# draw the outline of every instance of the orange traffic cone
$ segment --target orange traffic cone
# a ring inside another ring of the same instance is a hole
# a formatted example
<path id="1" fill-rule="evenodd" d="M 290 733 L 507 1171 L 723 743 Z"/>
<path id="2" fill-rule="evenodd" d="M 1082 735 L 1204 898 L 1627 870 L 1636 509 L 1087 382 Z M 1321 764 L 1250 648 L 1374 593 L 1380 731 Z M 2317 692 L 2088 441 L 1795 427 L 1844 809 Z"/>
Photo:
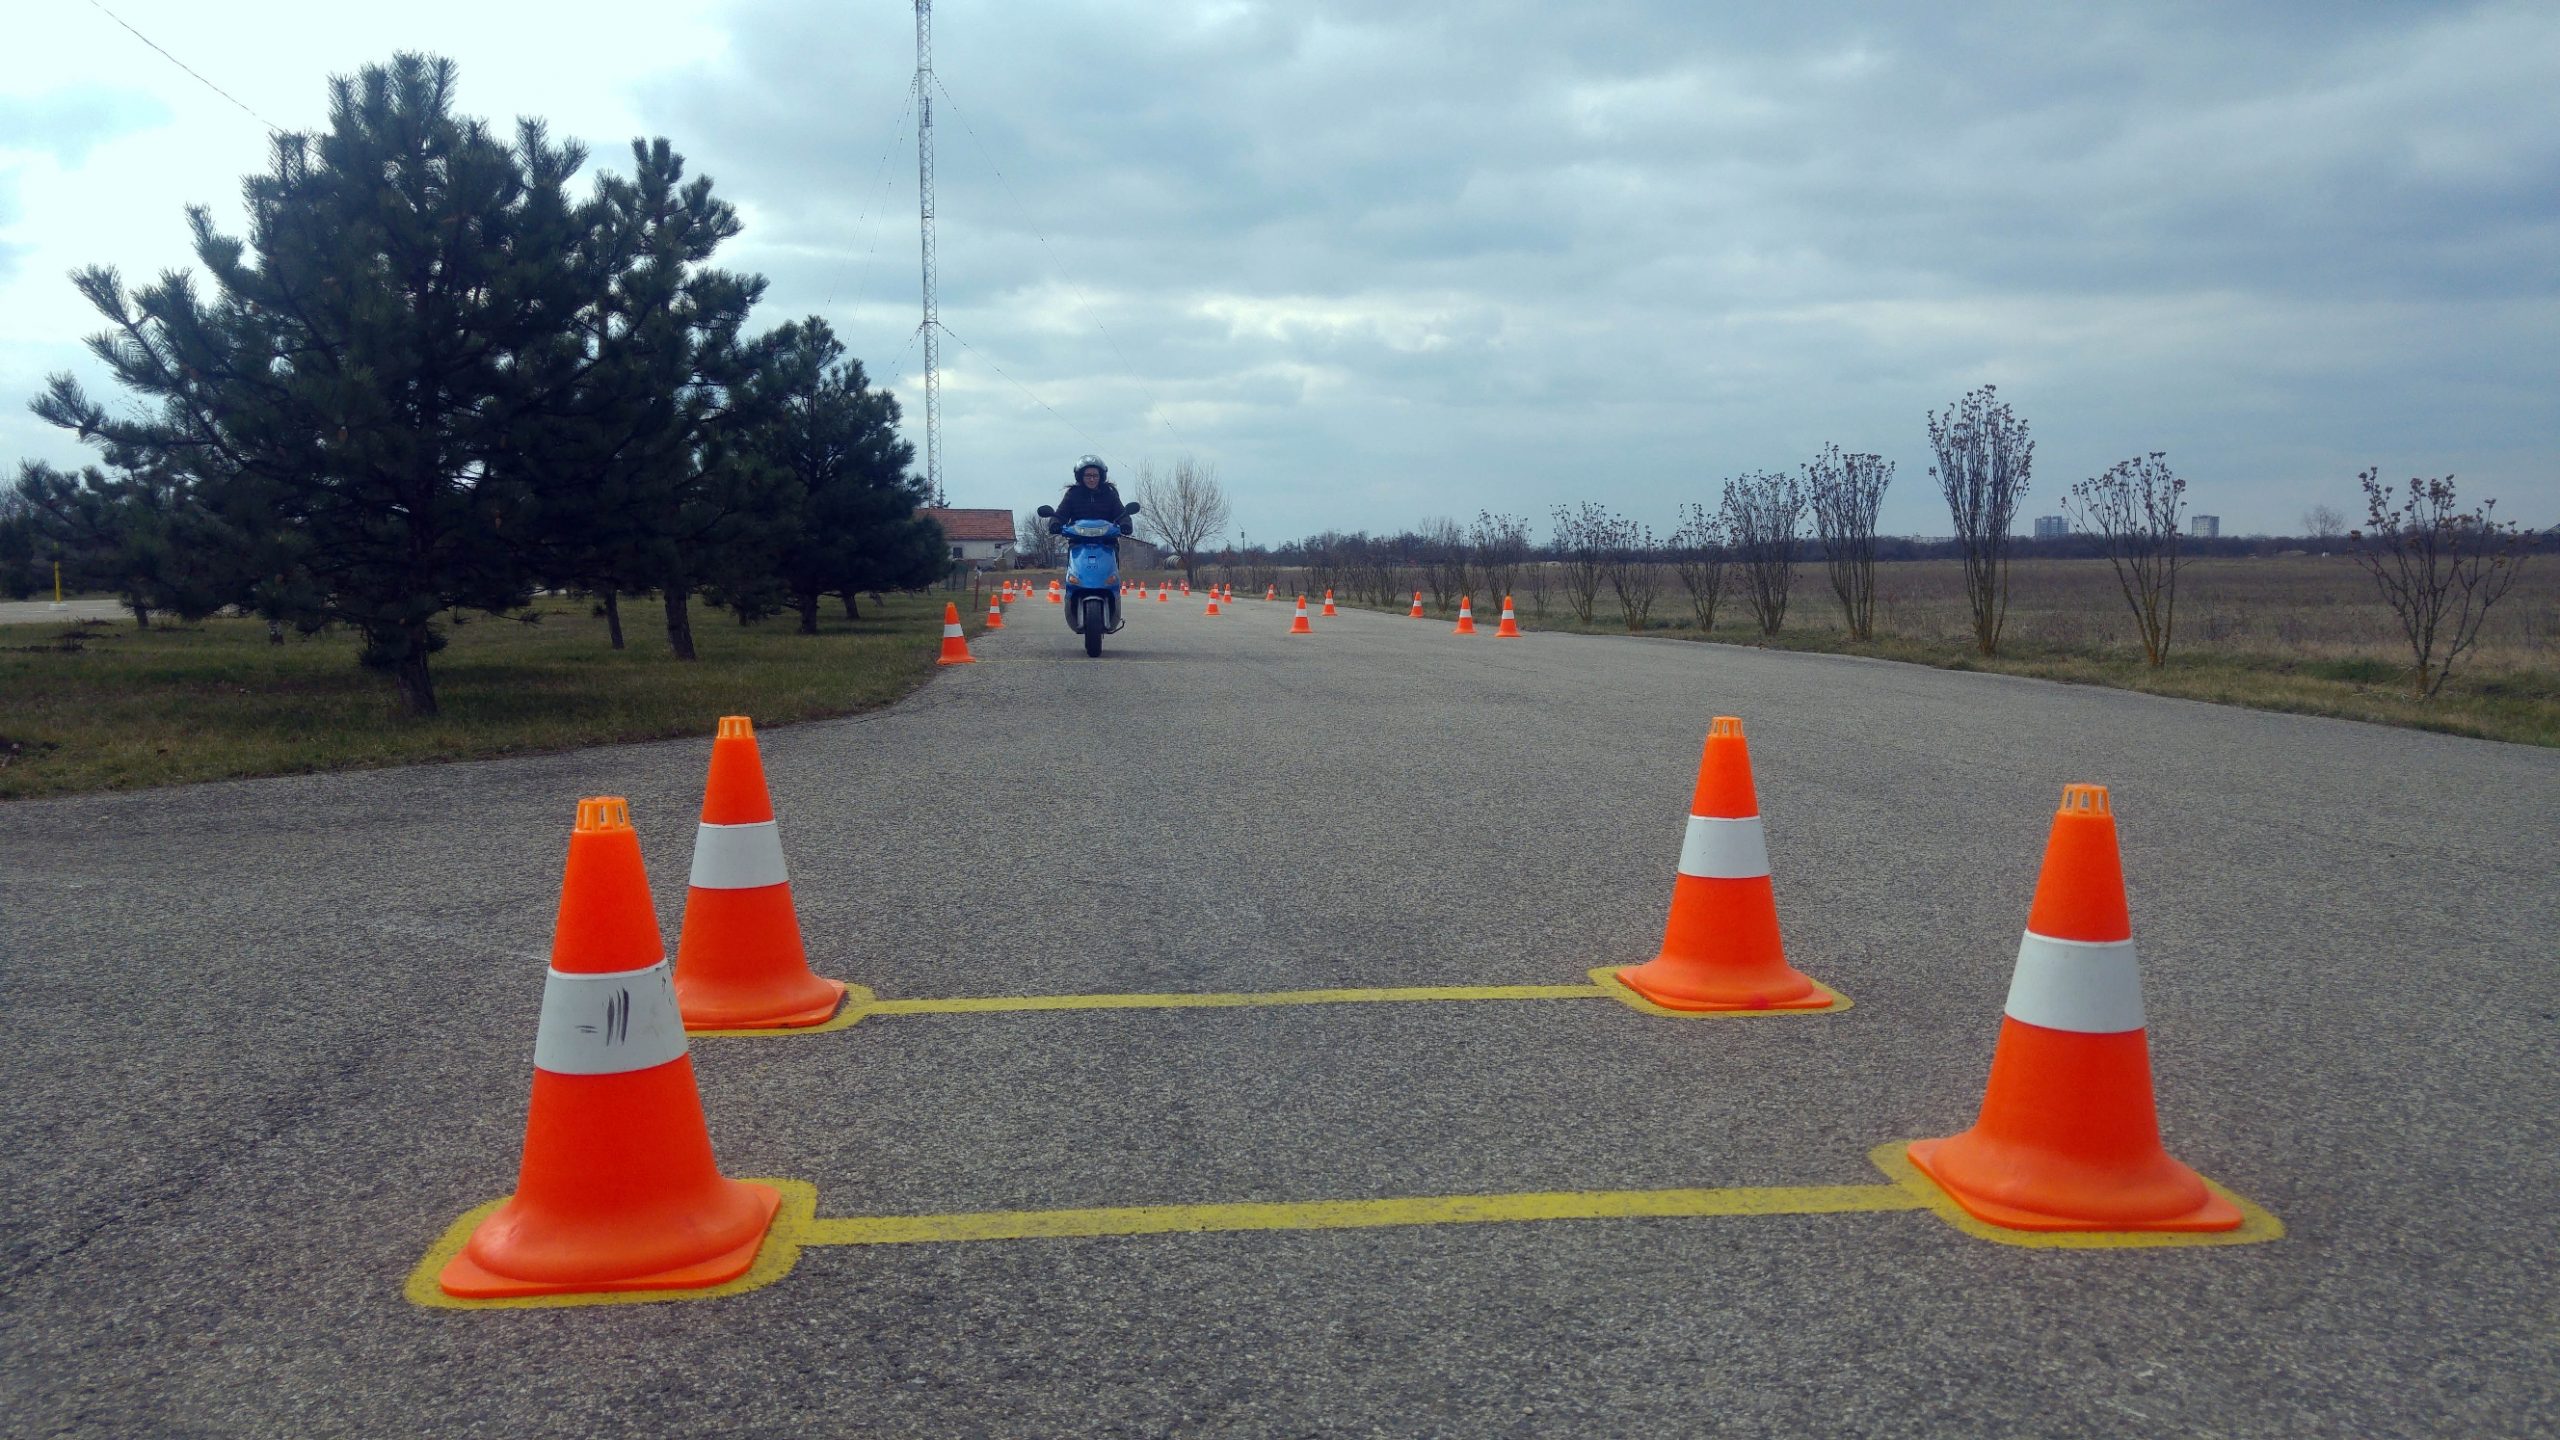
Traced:
<path id="1" fill-rule="evenodd" d="M 1409 618 L 1424 618 L 1422 591 L 1415 591 L 1411 608 L 1409 612 Z"/>
<path id="2" fill-rule="evenodd" d="M 1160 582 L 1156 598 L 1158 603 L 1169 603 L 1171 596 L 1171 585 Z"/>
<path id="3" fill-rule="evenodd" d="M 722 1178 L 714 1157 L 627 801 L 618 797 L 581 800 L 570 845 L 534 1051 L 534 1076 L 517 1190 L 478 1226 L 437 1278 L 445 1294 L 474 1299 L 584 1292 L 702 1288 L 733 1280 L 752 1264 L 780 1202 L 772 1187 Z"/>
<path id="4" fill-rule="evenodd" d="M 1952 1138 L 1912 1142 L 1908 1158 L 1970 1214 L 1990 1224 L 2024 1230 L 2220 1231 L 2240 1227 L 2242 1212 L 2165 1151 L 2159 1136 L 2135 953 L 2109 796 L 2103 785 L 2067 785 L 2053 824 L 2008 997 L 1980 1114 L 1974 1127 Z"/>
<path id="5" fill-rule="evenodd" d="M 1307 611 L 1305 597 L 1301 594 L 1297 599 L 1295 615 L 1288 634 L 1312 634 Z"/>
<path id="6" fill-rule="evenodd" d="M 989 603 L 986 623 L 984 628 L 989 631 L 1004 629 L 1004 623 L 1001 605 L 997 599 L 991 595 Z"/>
<path id="7" fill-rule="evenodd" d="M 1518 627 L 1512 597 L 1506 594 L 1503 600 L 1503 606 L 1498 628 L 1494 638 L 1520 638 L 1521 632 Z"/>
<path id="8" fill-rule="evenodd" d="M 719 720 L 693 860 L 673 979 L 684 1024 L 694 1030 L 792 1028 L 818 1024 L 833 1016 L 846 991 L 845 984 L 810 973 L 774 816 L 749 716 L 725 716 Z"/>
<path id="9" fill-rule="evenodd" d="M 1191 585 L 1186 577 L 1181 583 L 1181 593 L 1183 597 L 1187 599 L 1191 592 Z"/>
<path id="10" fill-rule="evenodd" d="M 1055 579 L 1048 581 L 1047 592 L 1047 599 L 1050 604 L 1062 604 L 1062 596 L 1060 582 Z"/>
<path id="11" fill-rule="evenodd" d="M 956 604 L 947 601 L 941 648 L 937 663 L 942 665 L 974 663 L 974 656 L 968 651 Z"/>
<path id="12" fill-rule="evenodd" d="M 1666 1008 L 1690 1011 L 1826 1009 L 1841 1004 L 1840 998 L 1789 966 L 1784 957 L 1765 842 L 1741 721 L 1717 716 L 1704 744 L 1662 948 L 1653 960 L 1619 971 L 1619 979 L 1642 996 Z"/>
<path id="13" fill-rule="evenodd" d="M 1333 618 L 1338 617 L 1332 589 L 1327 588 L 1324 595 L 1320 613 L 1322 617 Z"/>
<path id="14" fill-rule="evenodd" d="M 1219 599 L 1216 591 L 1212 588 L 1208 594 L 1208 600 L 1205 615 L 1214 617 L 1221 613 Z"/>
<path id="15" fill-rule="evenodd" d="M 1276 585 L 1266 584 L 1266 594 L 1263 598 L 1266 602 L 1271 601 L 1276 599 Z"/>
<path id="16" fill-rule="evenodd" d="M 1471 597 L 1462 596 L 1459 614 L 1453 634 L 1470 635 L 1478 633 L 1472 618 L 1471 605 Z"/>

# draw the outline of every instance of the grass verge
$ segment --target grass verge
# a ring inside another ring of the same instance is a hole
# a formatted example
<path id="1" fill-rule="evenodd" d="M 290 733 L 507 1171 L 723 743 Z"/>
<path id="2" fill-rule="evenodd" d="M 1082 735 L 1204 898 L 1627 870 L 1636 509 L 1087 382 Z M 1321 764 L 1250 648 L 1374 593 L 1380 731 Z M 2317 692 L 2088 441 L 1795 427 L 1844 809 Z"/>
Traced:
<path id="1" fill-rule="evenodd" d="M 586 601 L 548 600 L 534 607 L 537 624 L 475 615 L 454 630 L 433 664 L 441 715 L 424 721 L 401 715 L 389 680 L 355 664 L 356 641 L 343 633 L 269 644 L 264 622 L 226 619 L 145 631 L 126 623 L 0 625 L 0 799 L 503 755 L 711 733 L 720 714 L 749 714 L 762 726 L 857 712 L 901 699 L 934 674 L 944 595 L 890 596 L 853 621 L 831 612 L 815 637 L 799 634 L 794 616 L 742 627 L 724 610 L 695 606 L 696 662 L 670 657 L 654 603 L 624 605 L 629 648 L 616 652 Z"/>

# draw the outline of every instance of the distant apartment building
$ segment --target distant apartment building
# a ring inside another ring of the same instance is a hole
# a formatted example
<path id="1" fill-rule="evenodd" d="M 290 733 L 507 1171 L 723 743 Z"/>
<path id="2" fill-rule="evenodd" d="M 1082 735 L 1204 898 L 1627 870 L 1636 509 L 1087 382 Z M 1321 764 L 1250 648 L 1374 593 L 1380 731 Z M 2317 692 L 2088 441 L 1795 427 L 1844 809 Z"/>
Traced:
<path id="1" fill-rule="evenodd" d="M 2033 520 L 2033 535 L 2037 540 L 2067 538 L 2072 533 L 2067 518 L 2062 516 L 2039 516 Z"/>
<path id="2" fill-rule="evenodd" d="M 2191 518 L 2191 536 L 2197 538 L 2219 538 L 2221 520 L 2219 515 L 2195 514 Z"/>

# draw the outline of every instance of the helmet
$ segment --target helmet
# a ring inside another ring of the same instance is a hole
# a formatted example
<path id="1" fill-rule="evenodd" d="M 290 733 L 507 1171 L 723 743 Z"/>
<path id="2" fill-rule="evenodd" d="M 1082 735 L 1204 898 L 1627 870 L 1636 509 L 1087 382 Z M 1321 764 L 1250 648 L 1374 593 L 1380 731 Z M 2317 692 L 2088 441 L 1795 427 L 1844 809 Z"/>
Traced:
<path id="1" fill-rule="evenodd" d="M 1099 469 L 1103 481 L 1108 482 L 1109 473 L 1107 464 L 1098 456 L 1087 454 L 1079 459 L 1072 471 L 1071 480 L 1080 483 L 1082 471 L 1087 468 Z"/>

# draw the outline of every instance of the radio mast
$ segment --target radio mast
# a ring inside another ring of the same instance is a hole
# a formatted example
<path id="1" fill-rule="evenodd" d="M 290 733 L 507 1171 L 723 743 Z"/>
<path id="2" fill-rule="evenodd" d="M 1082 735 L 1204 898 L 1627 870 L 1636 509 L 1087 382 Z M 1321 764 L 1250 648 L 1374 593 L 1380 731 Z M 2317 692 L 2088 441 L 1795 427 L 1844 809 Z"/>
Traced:
<path id="1" fill-rule="evenodd" d="M 914 84 L 918 118 L 921 275 L 926 474 L 932 506 L 946 506 L 939 449 L 938 301 L 934 227 L 935 202 L 932 121 L 931 0 L 915 0 L 917 66 Z"/>

